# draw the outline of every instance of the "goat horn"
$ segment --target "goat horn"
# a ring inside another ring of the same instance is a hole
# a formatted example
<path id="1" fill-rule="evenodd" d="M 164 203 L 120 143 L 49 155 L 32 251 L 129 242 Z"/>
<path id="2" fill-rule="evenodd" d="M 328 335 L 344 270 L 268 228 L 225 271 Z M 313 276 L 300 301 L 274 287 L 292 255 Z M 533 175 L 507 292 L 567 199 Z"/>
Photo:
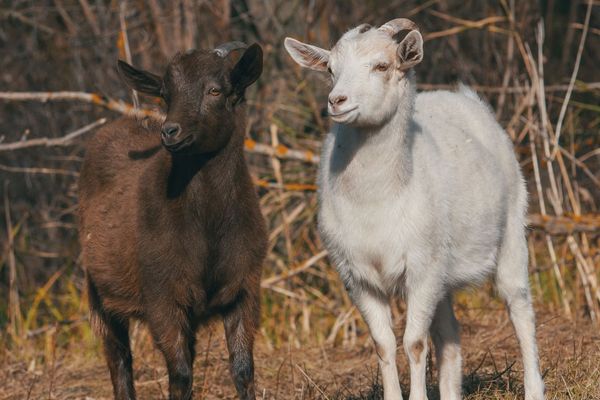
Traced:
<path id="1" fill-rule="evenodd" d="M 379 29 L 391 35 L 392 36 L 396 34 L 402 30 L 419 30 L 417 25 L 412 21 L 408 19 L 404 18 L 398 18 L 389 21 L 380 27 Z"/>
<path id="2" fill-rule="evenodd" d="M 232 51 L 240 49 L 244 49 L 248 47 L 245 43 L 238 41 L 233 41 L 231 42 L 227 42 L 220 45 L 214 49 L 214 53 L 215 53 L 219 56 L 224 58 L 225 57 Z"/>

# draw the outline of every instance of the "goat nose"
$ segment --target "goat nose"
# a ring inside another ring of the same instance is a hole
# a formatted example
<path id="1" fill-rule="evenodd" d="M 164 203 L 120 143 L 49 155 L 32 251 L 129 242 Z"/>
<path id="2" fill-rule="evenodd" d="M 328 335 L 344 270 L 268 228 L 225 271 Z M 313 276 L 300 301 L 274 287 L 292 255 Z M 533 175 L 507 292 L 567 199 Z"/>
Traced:
<path id="1" fill-rule="evenodd" d="M 162 130 L 162 134 L 166 137 L 172 137 L 177 135 L 181 130 L 180 124 L 171 122 L 167 122 L 163 125 Z"/>
<path id="2" fill-rule="evenodd" d="M 329 96 L 329 103 L 332 105 L 340 105 L 346 101 L 347 100 L 347 96 L 342 95 L 338 95 L 336 96 Z"/>

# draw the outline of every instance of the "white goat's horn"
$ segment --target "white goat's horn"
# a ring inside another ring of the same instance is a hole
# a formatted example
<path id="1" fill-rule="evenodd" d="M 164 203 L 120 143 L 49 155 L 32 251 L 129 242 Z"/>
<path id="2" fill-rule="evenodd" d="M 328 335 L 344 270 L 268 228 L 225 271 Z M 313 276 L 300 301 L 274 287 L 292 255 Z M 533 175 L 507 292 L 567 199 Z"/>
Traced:
<path id="1" fill-rule="evenodd" d="M 395 35 L 402 30 L 418 30 L 418 26 L 410 20 L 405 18 L 397 18 L 392 20 L 391 20 L 386 23 L 379 28 L 378 29 L 386 32 L 391 36 Z"/>
<path id="2" fill-rule="evenodd" d="M 244 49 L 248 47 L 245 43 L 238 41 L 233 41 L 231 42 L 227 42 L 220 45 L 213 50 L 217 55 L 224 58 L 225 57 L 232 51 L 240 49 Z"/>

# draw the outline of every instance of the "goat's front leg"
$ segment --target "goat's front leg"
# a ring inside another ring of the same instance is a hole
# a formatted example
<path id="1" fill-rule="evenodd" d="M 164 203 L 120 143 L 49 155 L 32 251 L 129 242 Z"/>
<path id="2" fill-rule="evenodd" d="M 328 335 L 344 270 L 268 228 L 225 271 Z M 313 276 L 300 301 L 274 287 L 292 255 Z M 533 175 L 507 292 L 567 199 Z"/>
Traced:
<path id="1" fill-rule="evenodd" d="M 431 277 L 415 276 L 414 279 L 407 277 L 407 308 L 406 327 L 403 342 L 405 351 L 409 359 L 410 371 L 410 400 L 427 400 L 426 381 L 426 363 L 428 351 L 428 334 L 437 305 L 444 296 L 442 287 L 434 272 Z"/>
<path id="2" fill-rule="evenodd" d="M 164 357 L 166 362 L 169 378 L 169 400 L 190 400 L 192 396 L 193 367 L 195 338 L 195 328 L 190 326 L 187 314 L 180 307 L 174 306 L 170 307 L 163 303 L 152 308 L 153 314 L 147 321 L 154 340 Z"/>
<path id="3" fill-rule="evenodd" d="M 402 400 L 402 395 L 398 375 L 396 363 L 396 338 L 393 331 L 393 325 L 390 306 L 388 299 L 371 292 L 368 288 L 356 287 L 350 287 L 349 293 L 355 305 L 357 306 L 369 328 L 371 336 L 375 344 L 383 383 L 384 393 L 384 400 Z"/>
<path id="4" fill-rule="evenodd" d="M 240 399 L 243 400 L 255 400 L 254 371 L 253 348 L 255 333 L 258 327 L 260 310 L 259 297 L 259 284 L 257 283 L 255 288 L 251 288 L 244 291 L 235 304 L 227 313 L 223 315 L 223 319 L 229 354 L 230 372 Z"/>

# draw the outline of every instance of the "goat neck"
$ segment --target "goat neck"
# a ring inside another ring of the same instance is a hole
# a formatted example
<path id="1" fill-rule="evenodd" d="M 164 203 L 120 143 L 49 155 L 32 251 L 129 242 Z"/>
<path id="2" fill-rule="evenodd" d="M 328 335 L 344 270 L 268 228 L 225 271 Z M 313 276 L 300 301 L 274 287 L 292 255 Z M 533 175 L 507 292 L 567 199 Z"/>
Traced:
<path id="1" fill-rule="evenodd" d="M 334 141 L 330 167 L 331 177 L 335 179 L 351 175 L 363 189 L 363 193 L 374 193 L 366 188 L 377 188 L 376 193 L 383 193 L 385 188 L 397 188 L 405 186 L 410 180 L 412 173 L 412 143 L 414 139 L 414 135 L 418 133 L 418 129 L 413 129 L 413 117 L 415 98 L 414 77 L 408 75 L 405 80 L 399 84 L 405 84 L 404 94 L 395 112 L 381 126 L 357 127 L 335 124 L 333 128 Z"/>
<path id="2" fill-rule="evenodd" d="M 196 192 L 195 187 L 209 185 L 223 188 L 228 185 L 233 185 L 238 174 L 247 168 L 244 162 L 243 149 L 243 132 L 240 123 L 244 121 L 244 117 L 238 117 L 236 123 L 235 130 L 227 144 L 221 149 L 215 152 L 200 154 L 169 154 L 171 166 L 168 179 L 167 192 L 167 197 L 175 198 L 187 191 Z"/>

